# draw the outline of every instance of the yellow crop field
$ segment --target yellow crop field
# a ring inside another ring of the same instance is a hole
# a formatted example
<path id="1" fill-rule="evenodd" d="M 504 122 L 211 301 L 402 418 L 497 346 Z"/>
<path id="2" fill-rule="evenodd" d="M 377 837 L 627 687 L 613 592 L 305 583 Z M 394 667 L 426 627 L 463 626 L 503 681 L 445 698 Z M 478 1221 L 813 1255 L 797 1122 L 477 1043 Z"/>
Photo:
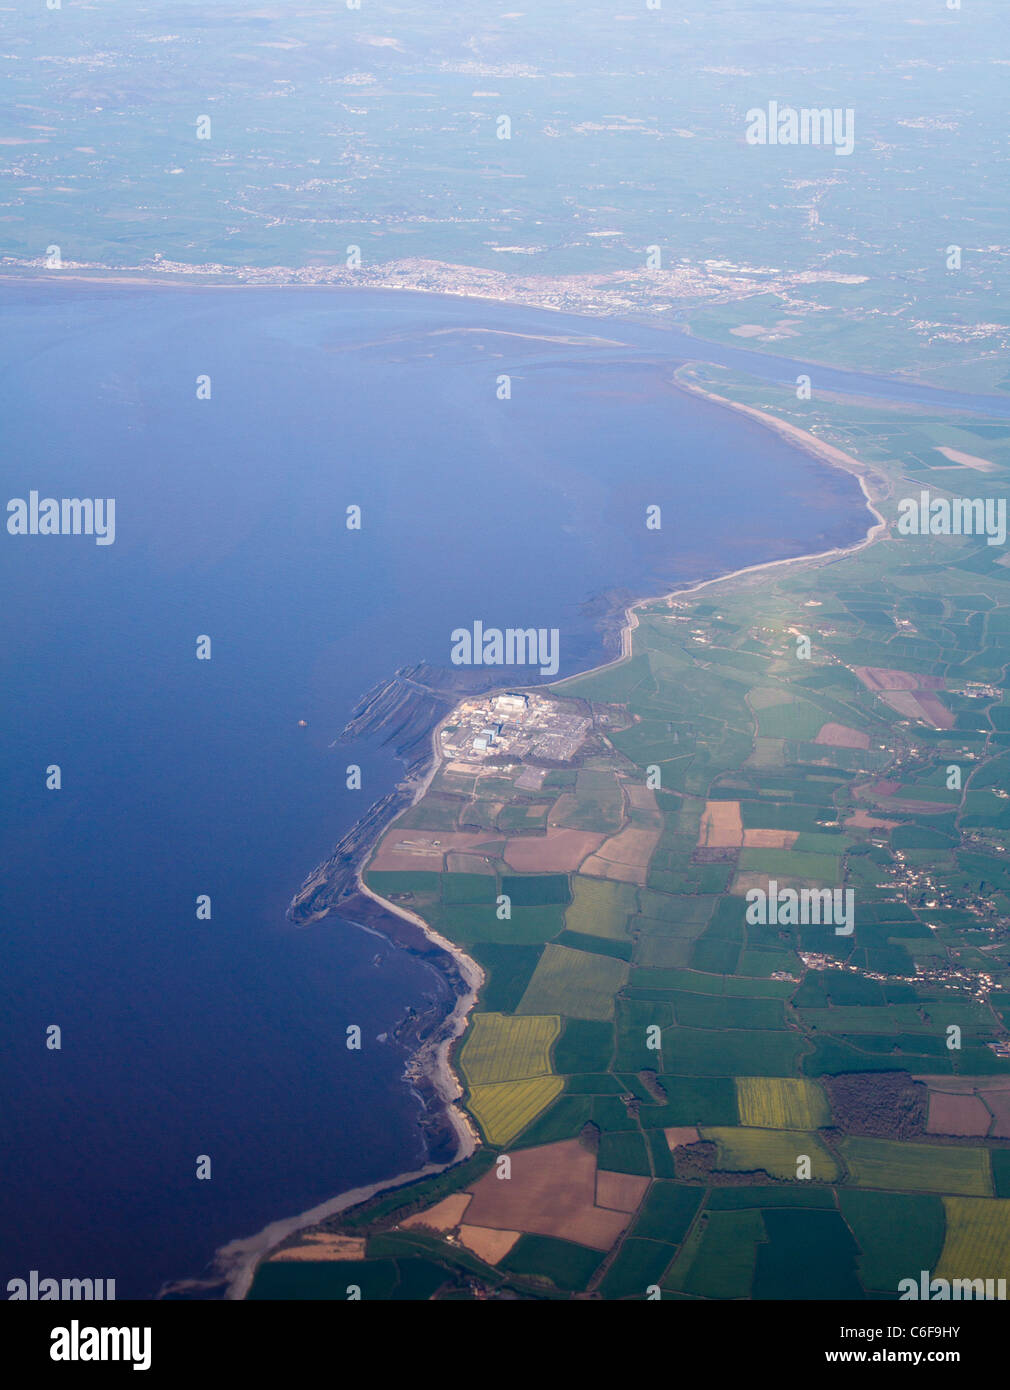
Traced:
<path id="1" fill-rule="evenodd" d="M 794 1078 L 737 1077 L 736 1082 L 738 1107 L 741 1126 L 788 1130 L 813 1130 L 830 1123 L 831 1117 L 826 1097 L 820 1087 L 810 1080 Z"/>
<path id="2" fill-rule="evenodd" d="M 558 1015 L 534 1015 L 514 1016 L 497 1013 L 479 1013 L 475 1017 L 468 1037 L 460 1053 L 460 1068 L 470 1088 L 550 1075 L 550 1048 L 560 1034 L 561 1021 Z"/>
<path id="3" fill-rule="evenodd" d="M 699 1129 L 702 1139 L 716 1144 L 718 1152 L 716 1166 L 727 1171 L 749 1172 L 760 1169 L 779 1179 L 797 1179 L 797 1161 L 800 1155 L 809 1156 L 811 1178 L 830 1182 L 838 1177 L 838 1167 L 832 1155 L 814 1134 L 800 1131 L 736 1127 Z"/>
<path id="4" fill-rule="evenodd" d="M 965 1278 L 973 1279 L 1010 1278 L 1010 1200 L 943 1196 L 947 1225 L 946 1236 L 940 1260 L 933 1275 L 950 1280 Z"/>
<path id="5" fill-rule="evenodd" d="M 468 1107 L 479 1123 L 489 1142 L 496 1145 L 506 1145 L 561 1093 L 564 1084 L 561 1077 L 545 1076 L 533 1079 L 478 1086 L 471 1089 Z"/>

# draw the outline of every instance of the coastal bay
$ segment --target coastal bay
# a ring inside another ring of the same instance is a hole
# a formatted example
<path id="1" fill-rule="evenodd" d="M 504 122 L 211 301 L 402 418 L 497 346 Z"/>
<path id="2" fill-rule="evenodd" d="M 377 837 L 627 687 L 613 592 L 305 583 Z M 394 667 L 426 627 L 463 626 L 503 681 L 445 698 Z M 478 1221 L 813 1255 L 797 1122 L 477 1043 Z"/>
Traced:
<path id="1" fill-rule="evenodd" d="M 985 417 L 828 402 L 817 410 L 815 436 L 799 429 L 796 410 L 752 382 L 720 376 L 721 400 L 859 477 L 873 520 L 862 540 L 817 554 L 747 567 L 628 606 L 621 656 L 550 688 L 460 701 L 441 734 L 448 760 L 428 795 L 384 835 L 365 881 L 457 941 L 488 967 L 488 978 L 454 1067 L 484 1141 L 480 1152 L 439 1175 L 355 1204 L 281 1247 L 256 1275 L 252 1298 L 345 1298 L 349 1282 L 373 1297 L 459 1299 L 632 1298 L 660 1296 L 781 1298 L 791 1286 L 759 1258 L 726 1281 L 708 1263 L 721 1244 L 720 1211 L 837 1206 L 839 1233 L 861 1231 L 858 1187 L 906 1189 L 903 1165 L 921 1163 L 923 1134 L 948 1135 L 937 1190 L 999 1197 L 1004 1131 L 987 1111 L 968 1128 L 926 1106 L 927 1088 L 974 1096 L 1006 1087 L 1005 1024 L 988 1005 L 1004 992 L 1006 899 L 975 877 L 1003 875 L 1005 810 L 987 794 L 1004 769 L 1002 643 L 985 640 L 983 619 L 1008 608 L 1005 561 L 986 531 L 903 540 L 904 493 L 917 472 L 947 491 L 965 486 L 964 471 L 1007 472 L 1006 430 Z M 885 1297 L 890 1277 L 854 1267 L 843 1243 L 820 1262 L 816 1297 Z M 963 1061 L 937 1056 L 928 1008 L 963 1009 L 973 1032 Z M 930 799 L 928 776 L 956 757 L 973 764 L 966 793 Z M 912 834 L 933 846 L 938 824 L 951 825 L 952 856 L 904 856 Z M 964 1229 L 958 1201 L 945 1195 L 942 1268 Z M 496 894 L 553 907 L 519 923 L 495 910 Z M 543 755 L 541 730 L 577 729 L 560 762 Z M 817 1169 L 794 1173 L 795 1130 L 803 1126 Z M 833 901 L 830 918 L 805 912 L 812 882 L 849 886 L 813 892 Z M 923 1029 L 900 1038 L 894 1025 L 918 998 Z M 952 434 L 987 441 L 987 457 L 949 447 Z M 865 1030 L 891 1025 L 875 1057 Z M 920 1238 L 910 1225 L 888 1238 L 904 1247 Z M 574 837 L 565 827 L 590 826 L 609 835 Z M 498 753 L 480 733 L 497 727 Z M 460 832 L 484 826 L 481 845 Z M 766 1214 L 768 1240 L 784 1236 Z"/>
<path id="2" fill-rule="evenodd" d="M 12 1234 L 15 1266 L 93 1268 L 130 1296 L 152 1296 L 164 1282 L 196 1277 L 220 1245 L 341 1192 L 425 1167 L 421 1102 L 401 1078 L 412 1044 L 395 1040 L 411 1009 L 441 1023 L 456 1003 L 443 971 L 341 921 L 339 910 L 298 931 L 284 917 L 296 885 L 404 774 L 383 732 L 348 752 L 330 747 L 363 693 L 412 663 L 446 666 L 451 628 L 475 618 L 560 628 L 563 677 L 607 656 L 598 616 L 615 590 L 642 597 L 753 564 L 852 543 L 867 529 L 859 487 L 752 423 L 676 391 L 656 354 L 508 339 L 485 328 L 515 329 L 515 313 L 397 296 L 249 295 L 61 287 L 10 292 L 25 366 L 7 356 L 3 391 L 13 426 L 14 494 L 113 495 L 118 501 L 116 545 L 99 549 L 79 537 L 5 537 L 5 638 L 21 659 L 5 710 L 24 732 L 22 756 L 6 768 L 23 818 L 3 905 L 19 929 L 7 984 L 16 1059 L 7 1083 L 22 1221 Z M 643 507 L 661 499 L 668 522 L 651 551 L 641 543 Z M 67 778 L 60 802 L 38 789 L 56 744 Z M 63 1056 L 48 1057 L 35 1039 L 51 1020 L 67 1022 Z M 46 1198 L 73 1166 L 78 1180 L 57 1213 Z M 213 1155 L 216 1175 L 203 1189 L 192 1175 L 197 1153 Z M 192 655 L 197 633 L 214 635 L 214 659 L 202 667 Z M 342 1040 L 346 1024 L 361 1024 L 367 1045 L 350 1057 Z M 212 922 L 197 923 L 192 902 L 201 891 L 214 897 Z M 170 1082 L 156 1060 L 171 1037 L 178 1071 Z M 515 381 L 511 401 L 496 400 L 493 382 L 504 370 Z M 212 401 L 195 400 L 195 377 L 207 372 L 215 383 Z M 362 505 L 362 534 L 345 532 L 344 508 Z M 529 315 L 528 331 L 558 333 L 556 317 Z M 363 766 L 363 791 L 345 789 L 344 766 Z M 107 1138 L 90 1149 L 79 1140 L 100 1118 Z M 118 1210 L 118 1239 L 100 1213 Z"/>

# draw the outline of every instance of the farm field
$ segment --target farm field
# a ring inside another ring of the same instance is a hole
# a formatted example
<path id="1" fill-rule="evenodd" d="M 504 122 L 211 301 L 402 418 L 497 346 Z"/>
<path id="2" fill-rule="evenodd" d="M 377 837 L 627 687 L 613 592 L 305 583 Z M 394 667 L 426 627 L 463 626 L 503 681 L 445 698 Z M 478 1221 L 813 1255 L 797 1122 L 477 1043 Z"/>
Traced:
<path id="1" fill-rule="evenodd" d="M 883 1189 L 962 1194 L 968 1196 L 992 1196 L 992 1180 L 988 1153 L 985 1149 L 970 1148 L 962 1149 L 923 1144 L 904 1144 L 883 1140 L 849 1137 L 839 1146 L 853 1180 L 859 1186 Z"/>
<path id="2" fill-rule="evenodd" d="M 830 1108 L 822 1089 L 809 1080 L 794 1078 L 739 1077 L 735 1080 L 741 1125 L 773 1129 L 790 1129 L 811 1130 L 830 1123 Z"/>
<path id="3" fill-rule="evenodd" d="M 493 1144 L 508 1144 L 555 1099 L 561 1094 L 564 1084 L 560 1077 L 542 1076 L 537 1078 L 490 1084 L 475 1084 L 470 1089 L 469 1107 L 476 1118 L 489 1142 Z"/>
<path id="4" fill-rule="evenodd" d="M 572 901 L 566 912 L 566 927 L 573 932 L 620 941 L 628 940 L 627 922 L 629 917 L 638 911 L 637 895 L 633 887 L 578 875 L 573 880 L 573 892 Z"/>
<path id="5" fill-rule="evenodd" d="M 747 1172 L 764 1171 L 771 1177 L 779 1179 L 796 1179 L 799 1174 L 798 1164 L 803 1156 L 809 1157 L 809 1170 L 812 1180 L 830 1182 L 839 1176 L 839 1167 L 829 1150 L 812 1132 L 746 1128 L 742 1126 L 733 1128 L 702 1128 L 700 1132 L 703 1140 L 714 1143 L 718 1150 L 718 1167 L 728 1172 Z"/>
<path id="6" fill-rule="evenodd" d="M 562 1013 L 569 1017 L 591 1020 L 606 1020 L 613 1016 L 615 995 L 627 978 L 627 966 L 621 961 L 609 956 L 592 954 L 552 944 L 547 946 L 518 1008 L 521 1014 Z"/>
<path id="7" fill-rule="evenodd" d="M 874 545 L 828 565 L 770 570 L 750 581 L 642 604 L 628 662 L 559 682 L 551 697 L 595 719 L 591 755 L 569 767 L 447 772 L 385 838 L 391 856 L 366 871 L 370 887 L 462 946 L 485 975 L 453 1061 L 481 1141 L 474 1159 L 332 1224 L 342 1238 L 375 1229 L 384 1239 L 365 1248 L 383 1297 L 394 1297 L 406 1262 L 441 1268 L 458 1297 L 465 1278 L 518 1297 L 639 1299 L 650 1282 L 668 1299 L 896 1299 L 900 1280 L 925 1269 L 940 1277 L 1010 1277 L 1010 1150 L 1010 970 L 1010 871 L 1003 861 L 1010 814 L 999 791 L 1010 785 L 1010 570 L 971 538 L 935 536 L 916 547 Z M 818 424 L 872 471 L 897 479 L 942 445 L 973 452 L 939 418 L 915 423 L 884 405 L 865 403 L 846 413 L 820 402 Z M 748 918 L 749 895 L 769 895 L 832 887 L 852 894 L 854 931 L 840 935 L 821 920 Z M 757 384 L 712 370 L 731 398 L 790 417 L 791 404 Z M 1010 484 L 1010 426 L 997 449 L 984 433 L 986 455 Z M 796 632 L 810 635 L 810 659 L 796 659 Z M 512 1164 L 509 1183 L 494 1176 L 500 1159 Z M 946 786 L 951 765 L 961 769 L 961 788 Z"/>
<path id="8" fill-rule="evenodd" d="M 838 1206 L 860 1249 L 858 1267 L 863 1288 L 895 1294 L 901 1279 L 922 1269 L 936 1271 L 946 1237 L 945 1199 L 935 1195 L 916 1195 L 845 1188 L 838 1191 Z"/>
<path id="9" fill-rule="evenodd" d="M 533 1016 L 512 1017 L 503 1014 L 483 1013 L 477 1015 L 460 1056 L 461 1069 L 469 1085 L 476 1086 L 548 1075 L 551 1070 L 550 1049 L 560 1033 L 561 1021 L 558 1016 L 537 1017 Z"/>
<path id="10" fill-rule="evenodd" d="M 946 1237 L 935 1273 L 936 1277 L 948 1279 L 1005 1278 L 1010 1267 L 1010 1200 L 985 1201 L 969 1197 L 945 1196 L 943 1202 L 946 1219 Z"/>

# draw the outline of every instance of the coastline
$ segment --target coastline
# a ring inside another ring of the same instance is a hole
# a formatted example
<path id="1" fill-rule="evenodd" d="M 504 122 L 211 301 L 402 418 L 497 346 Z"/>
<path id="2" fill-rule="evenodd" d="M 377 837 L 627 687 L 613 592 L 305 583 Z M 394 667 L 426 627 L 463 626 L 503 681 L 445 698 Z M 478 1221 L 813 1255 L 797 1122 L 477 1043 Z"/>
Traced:
<path id="1" fill-rule="evenodd" d="M 216 1252 L 215 1260 L 221 1274 L 214 1284 L 225 1283 L 227 1299 L 243 1299 L 251 1287 L 258 1265 L 289 1237 L 361 1202 L 436 1174 L 471 1156 L 480 1143 L 475 1124 L 459 1102 L 464 1090 L 451 1064 L 453 1044 L 462 1036 L 484 980 L 483 970 L 455 943 L 444 937 L 416 914 L 378 894 L 364 883 L 364 871 L 379 840 L 389 827 L 385 825 L 354 873 L 357 891 L 389 912 L 413 924 L 433 946 L 450 956 L 467 988 L 458 994 L 453 1009 L 408 1060 L 405 1076 L 423 1076 L 431 1085 L 457 1138 L 456 1152 L 448 1163 L 429 1163 L 422 1168 L 344 1192 L 296 1216 L 272 1222 L 254 1236 L 230 1242 Z M 869 546 L 886 531 L 887 523 L 875 504 L 881 496 L 870 488 L 867 477 L 877 477 L 867 465 L 805 431 L 756 408 L 740 404 L 675 377 L 675 387 L 753 417 L 817 460 L 856 476 L 873 520 L 862 539 L 849 546 L 751 565 L 661 594 L 635 600 L 625 608 L 619 654 L 546 688 L 554 692 L 591 674 L 631 660 L 634 632 L 639 623 L 636 609 L 696 593 L 713 585 L 730 583 L 783 566 L 800 566 L 839 559 Z M 430 764 L 416 784 L 409 806 L 416 805 L 427 791 L 442 761 L 439 736 L 452 711 L 432 728 Z"/>
<path id="2" fill-rule="evenodd" d="M 450 285 L 405 284 L 377 282 L 369 280 L 247 280 L 228 277 L 227 269 L 208 273 L 167 271 L 160 275 L 130 275 L 112 271 L 107 274 L 76 274 L 63 270 L 38 274 L 35 268 L 23 274 L 0 269 L 0 284 L 52 285 L 56 280 L 79 286 L 138 287 L 159 289 L 300 291 L 357 293 L 366 292 L 423 295 L 427 297 L 468 300 L 590 320 L 609 319 L 659 329 L 668 327 L 668 320 L 647 305 L 631 307 L 623 302 L 616 304 L 592 300 L 574 305 L 552 303 L 536 294 L 528 298 L 511 290 L 497 293 L 479 292 L 472 288 L 454 288 Z M 684 295 L 684 299 L 707 303 L 706 296 L 697 293 Z M 629 346 L 618 341 L 611 345 L 624 347 Z M 759 291 L 753 288 L 744 298 Z M 452 268 L 447 262 L 437 265 Z M 632 316 L 636 310 L 641 319 Z"/>
<path id="3" fill-rule="evenodd" d="M 629 661 L 632 657 L 633 633 L 639 624 L 636 610 L 650 604 L 665 602 L 697 593 L 714 585 L 723 584 L 779 567 L 812 565 L 818 562 L 827 563 L 854 553 L 874 543 L 887 530 L 887 521 L 875 504 L 883 498 L 870 489 L 866 478 L 879 476 L 867 465 L 804 430 L 756 408 L 732 401 L 692 383 L 685 382 L 675 372 L 674 382 L 677 389 L 702 397 L 729 410 L 745 413 L 776 432 L 820 462 L 840 469 L 857 478 L 868 509 L 875 519 L 862 539 L 846 547 L 833 547 L 829 550 L 761 562 L 674 589 L 667 593 L 636 600 L 625 608 L 625 621 L 621 635 L 621 652 L 617 657 L 562 679 L 548 688 L 556 691 L 587 676 Z"/>
<path id="4" fill-rule="evenodd" d="M 785 353 L 698 337 L 683 314 L 712 304 L 745 303 L 768 292 L 768 285 L 677 285 L 663 289 L 663 304 L 634 303 L 621 296 L 614 302 L 598 299 L 559 304 L 541 296 L 550 292 L 540 289 L 526 294 L 511 284 L 489 293 L 490 287 L 456 289 L 453 285 L 337 279 L 298 280 L 238 279 L 239 275 L 281 268 L 219 266 L 209 270 L 167 268 L 154 272 L 144 266 L 137 275 L 127 273 L 131 268 L 118 269 L 77 264 L 53 271 L 39 265 L 0 266 L 0 284 L 52 285 L 61 280 L 71 285 L 161 289 L 374 292 L 467 300 L 591 320 L 608 319 L 620 324 L 662 332 L 673 329 L 703 348 L 750 352 L 773 363 L 795 361 Z M 885 372 L 895 383 L 932 391 L 958 391 L 920 373 L 850 365 L 839 367 L 836 362 L 805 356 L 804 365 L 849 374 Z M 520 280 L 514 273 L 437 261 L 423 262 L 441 270 L 459 270 Z M 990 404 L 1010 402 L 1010 391 L 984 397 Z M 785 283 L 791 285 L 795 278 L 805 285 L 807 271 L 784 274 Z M 619 287 L 636 274 L 632 268 L 615 276 Z M 676 320 L 666 313 L 672 298 L 679 306 Z M 693 353 L 685 354 L 686 360 L 710 360 Z M 602 277 L 604 285 L 616 279 L 612 273 Z M 830 283 L 839 278 L 830 273 L 822 277 Z M 970 409 L 966 406 L 947 405 L 947 409 Z M 293 275 L 297 268 L 282 267 Z"/>
<path id="5" fill-rule="evenodd" d="M 468 1017 L 485 979 L 483 970 L 457 945 L 437 932 L 422 917 L 374 892 L 364 881 L 364 870 L 387 827 L 384 823 L 377 837 L 354 873 L 357 891 L 380 906 L 384 912 L 398 916 L 419 929 L 427 940 L 453 961 L 466 990 L 457 994 L 452 1010 L 410 1056 L 403 1071 L 405 1080 L 423 1078 L 433 1088 L 443 1113 L 456 1135 L 456 1149 L 451 1159 L 444 1163 L 430 1162 L 415 1170 L 397 1174 L 367 1185 L 346 1190 L 297 1215 L 271 1222 L 254 1235 L 230 1241 L 215 1252 L 216 1277 L 176 1281 L 166 1284 L 160 1293 L 224 1287 L 226 1300 L 243 1300 L 251 1287 L 259 1265 L 273 1250 L 296 1233 L 373 1197 L 435 1175 L 472 1156 L 480 1141 L 474 1122 L 459 1103 L 464 1091 L 451 1065 L 452 1046 L 465 1031 Z M 438 721 L 431 734 L 430 766 L 416 784 L 410 802 L 398 812 L 396 818 L 423 798 L 441 763 L 439 735 L 448 715 Z"/>
<path id="6" fill-rule="evenodd" d="M 416 925 L 428 940 L 451 958 L 466 986 L 466 992 L 458 994 L 453 1008 L 433 1034 L 422 1043 L 407 1064 L 407 1073 L 422 1074 L 433 1086 L 446 1115 L 457 1134 L 457 1150 L 450 1163 L 430 1165 L 434 1171 L 442 1171 L 472 1154 L 480 1141 L 477 1129 L 469 1115 L 458 1103 L 463 1094 L 463 1088 L 451 1065 L 452 1044 L 465 1032 L 469 1013 L 476 1003 L 479 991 L 485 980 L 483 969 L 457 945 L 439 933 L 417 914 L 379 895 L 364 882 L 364 872 L 381 836 L 375 840 L 367 857 L 359 864 L 355 875 L 358 891 L 378 904 L 384 909 Z M 409 806 L 415 806 L 425 795 L 441 764 L 440 733 L 451 714 L 438 721 L 431 734 L 431 764 L 425 775 L 418 783 Z M 412 1179 L 402 1176 L 390 1181 L 389 1186 L 399 1186 Z"/>

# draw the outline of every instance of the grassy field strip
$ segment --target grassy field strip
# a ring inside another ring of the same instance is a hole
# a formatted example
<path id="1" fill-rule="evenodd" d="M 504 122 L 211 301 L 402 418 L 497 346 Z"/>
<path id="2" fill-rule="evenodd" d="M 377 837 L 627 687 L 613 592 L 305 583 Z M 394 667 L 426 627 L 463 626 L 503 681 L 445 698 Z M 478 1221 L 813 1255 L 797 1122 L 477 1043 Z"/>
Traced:
<path id="1" fill-rule="evenodd" d="M 963 1148 L 858 1137 L 847 1137 L 839 1147 L 856 1185 L 874 1188 L 943 1193 L 975 1197 L 991 1197 L 993 1192 L 989 1153 L 981 1148 Z"/>
<path id="2" fill-rule="evenodd" d="M 762 1170 L 772 1177 L 785 1180 L 798 1180 L 798 1159 L 804 1155 L 809 1158 L 812 1179 L 829 1182 L 839 1178 L 838 1163 L 816 1134 L 801 1131 L 752 1128 L 700 1128 L 701 1139 L 717 1144 L 717 1167 L 726 1171 L 747 1172 Z"/>

